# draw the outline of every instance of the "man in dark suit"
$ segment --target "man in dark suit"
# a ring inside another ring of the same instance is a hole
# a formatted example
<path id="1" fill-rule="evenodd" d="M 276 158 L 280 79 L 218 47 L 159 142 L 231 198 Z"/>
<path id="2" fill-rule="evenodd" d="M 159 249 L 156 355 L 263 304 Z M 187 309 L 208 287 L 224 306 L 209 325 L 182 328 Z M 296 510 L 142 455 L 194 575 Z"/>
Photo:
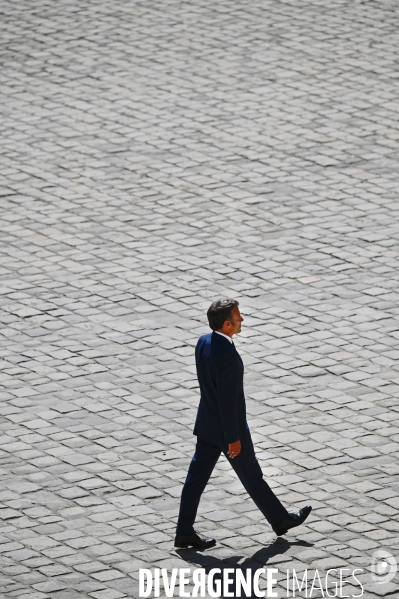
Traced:
<path id="1" fill-rule="evenodd" d="M 202 336 L 198 341 L 195 352 L 197 372 L 201 396 L 194 431 L 197 436 L 196 450 L 191 462 L 186 480 L 183 488 L 175 540 L 175 546 L 184 548 L 190 546 L 204 549 L 215 545 L 215 539 L 201 538 L 193 528 L 201 496 L 221 453 L 228 459 L 246 490 L 278 536 L 283 535 L 290 529 L 304 522 L 312 508 L 307 506 L 296 513 L 288 513 L 263 478 L 262 472 L 256 458 L 250 433 L 246 420 L 246 410 L 243 383 L 244 366 L 231 337 L 240 332 L 243 320 L 236 300 L 222 299 L 212 303 L 207 313 L 209 324 L 213 332 Z"/>

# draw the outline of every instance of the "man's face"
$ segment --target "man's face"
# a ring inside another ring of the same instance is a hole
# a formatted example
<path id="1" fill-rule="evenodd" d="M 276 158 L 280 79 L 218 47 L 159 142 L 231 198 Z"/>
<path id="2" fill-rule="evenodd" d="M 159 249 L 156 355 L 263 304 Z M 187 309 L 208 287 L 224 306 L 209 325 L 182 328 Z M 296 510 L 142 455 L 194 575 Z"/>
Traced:
<path id="1" fill-rule="evenodd" d="M 244 320 L 245 319 L 241 316 L 240 311 L 238 307 L 234 307 L 232 311 L 232 319 L 231 336 L 233 335 L 241 332 L 241 324 Z"/>

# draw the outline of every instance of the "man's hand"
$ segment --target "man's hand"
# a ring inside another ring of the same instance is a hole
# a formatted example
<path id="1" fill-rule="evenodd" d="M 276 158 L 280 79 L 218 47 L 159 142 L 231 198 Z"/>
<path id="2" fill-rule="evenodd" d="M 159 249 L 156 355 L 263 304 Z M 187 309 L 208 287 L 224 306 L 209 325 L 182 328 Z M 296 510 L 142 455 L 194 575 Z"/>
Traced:
<path id="1" fill-rule="evenodd" d="M 228 451 L 227 453 L 228 457 L 232 459 L 239 455 L 241 451 L 241 444 L 240 440 L 237 440 L 237 441 L 228 445 Z"/>

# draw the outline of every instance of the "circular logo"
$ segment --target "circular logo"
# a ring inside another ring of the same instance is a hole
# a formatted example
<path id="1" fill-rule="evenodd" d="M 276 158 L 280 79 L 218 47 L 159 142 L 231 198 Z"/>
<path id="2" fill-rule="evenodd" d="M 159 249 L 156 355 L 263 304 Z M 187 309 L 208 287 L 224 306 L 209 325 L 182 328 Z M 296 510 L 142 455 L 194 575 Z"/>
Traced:
<path id="1" fill-rule="evenodd" d="M 377 583 L 382 584 L 390 582 L 395 576 L 397 571 L 397 561 L 388 551 L 384 550 L 376 550 L 372 555 L 371 571 L 372 580 Z"/>

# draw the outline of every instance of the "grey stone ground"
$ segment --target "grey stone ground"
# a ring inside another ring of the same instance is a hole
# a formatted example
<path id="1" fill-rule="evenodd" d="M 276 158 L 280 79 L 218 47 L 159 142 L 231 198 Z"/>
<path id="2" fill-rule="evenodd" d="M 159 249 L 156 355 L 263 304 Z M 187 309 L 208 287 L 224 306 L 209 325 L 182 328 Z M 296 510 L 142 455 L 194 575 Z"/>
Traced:
<path id="1" fill-rule="evenodd" d="M 382 548 L 398 556 L 399 390 L 399 216 L 397 167 L 399 149 L 398 4 L 392 1 L 316 0 L 129 1 L 125 0 L 1 0 L 2 19 L 1 122 L 2 243 L 1 274 L 1 434 L 0 439 L 1 597 L 24 599 L 113 599 L 138 597 L 138 568 L 212 566 L 279 567 L 279 596 L 285 597 L 285 569 L 363 568 L 364 598 L 399 597 L 396 583 L 371 584 L 371 553 Z M 198 401 L 193 355 L 196 338 L 208 330 L 204 314 L 212 299 L 219 296 L 238 297 L 246 323 L 237 344 L 246 364 L 246 391 L 250 425 L 265 475 L 288 508 L 312 503 L 315 509 L 307 525 L 277 541 L 223 458 L 201 502 L 198 528 L 218 538 L 218 546 L 204 554 L 172 550 L 180 490 L 195 443 L 191 431 Z M 359 594 L 355 584 L 345 594 Z"/>

